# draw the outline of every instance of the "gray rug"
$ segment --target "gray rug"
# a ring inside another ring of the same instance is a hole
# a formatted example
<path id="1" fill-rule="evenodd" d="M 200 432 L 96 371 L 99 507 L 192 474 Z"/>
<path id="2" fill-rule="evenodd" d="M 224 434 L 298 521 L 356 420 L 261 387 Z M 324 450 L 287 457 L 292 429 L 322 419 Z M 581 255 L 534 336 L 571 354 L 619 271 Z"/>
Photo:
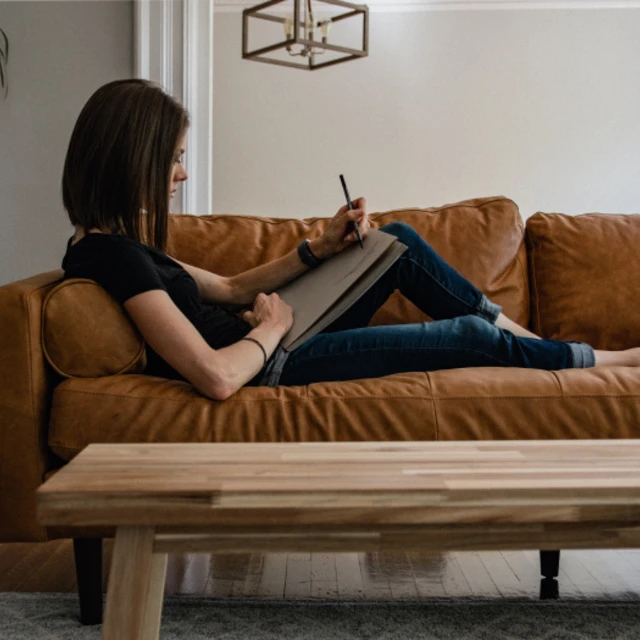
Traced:
<path id="1" fill-rule="evenodd" d="M 160 636 L 162 640 L 356 640 L 408 640 L 416 638 L 447 640 L 574 640 L 589 639 L 640 640 L 640 602 L 590 601 L 458 600 L 443 600 L 388 602 L 347 602 L 226 599 L 185 596 L 165 597 Z M 91 640 L 100 638 L 100 626 L 84 627 L 79 624 L 77 595 L 69 594 L 28 594 L 0 593 L 0 640 Z"/>

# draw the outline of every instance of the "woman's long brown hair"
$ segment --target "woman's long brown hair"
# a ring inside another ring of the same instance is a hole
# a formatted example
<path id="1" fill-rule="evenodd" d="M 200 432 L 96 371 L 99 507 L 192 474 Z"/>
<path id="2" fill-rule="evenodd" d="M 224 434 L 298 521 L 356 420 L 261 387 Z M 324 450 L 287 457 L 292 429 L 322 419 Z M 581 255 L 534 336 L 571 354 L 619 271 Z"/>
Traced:
<path id="1" fill-rule="evenodd" d="M 111 233 L 120 234 L 165 251 L 167 240 L 170 172 L 176 157 L 179 140 L 189 126 L 188 111 L 157 84 L 141 79 L 128 79 L 111 82 L 99 88 L 90 98 L 80 113 L 71 137 L 65 161 L 62 182 L 63 203 L 72 224 L 81 226 L 86 234 L 90 229 L 108 227 Z"/>

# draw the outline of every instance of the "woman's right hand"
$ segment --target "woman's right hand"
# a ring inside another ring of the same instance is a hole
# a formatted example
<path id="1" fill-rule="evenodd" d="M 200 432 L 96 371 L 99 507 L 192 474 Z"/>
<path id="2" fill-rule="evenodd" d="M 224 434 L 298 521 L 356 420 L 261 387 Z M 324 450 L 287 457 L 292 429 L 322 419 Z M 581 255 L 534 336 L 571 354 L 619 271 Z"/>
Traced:
<path id="1" fill-rule="evenodd" d="M 253 311 L 246 311 L 241 314 L 242 319 L 250 324 L 254 328 L 263 323 L 281 328 L 283 337 L 289 331 L 293 323 L 293 309 L 280 298 L 277 293 L 266 294 L 262 292 L 255 297 Z"/>

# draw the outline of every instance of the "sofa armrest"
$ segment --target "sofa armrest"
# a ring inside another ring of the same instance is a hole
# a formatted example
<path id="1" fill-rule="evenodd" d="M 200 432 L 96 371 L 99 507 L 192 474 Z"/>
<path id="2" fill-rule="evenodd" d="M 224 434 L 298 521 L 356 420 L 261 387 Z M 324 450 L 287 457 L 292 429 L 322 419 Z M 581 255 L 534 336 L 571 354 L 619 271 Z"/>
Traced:
<path id="1" fill-rule="evenodd" d="M 48 419 L 52 388 L 48 366 L 43 355 L 41 339 L 41 317 L 42 303 L 47 293 L 62 277 L 62 270 L 54 270 L 0 287 L 0 515 L 0 542 L 46 540 L 46 531 L 36 521 L 35 492 L 42 482 L 45 472 L 53 466 L 53 456 L 47 445 Z"/>

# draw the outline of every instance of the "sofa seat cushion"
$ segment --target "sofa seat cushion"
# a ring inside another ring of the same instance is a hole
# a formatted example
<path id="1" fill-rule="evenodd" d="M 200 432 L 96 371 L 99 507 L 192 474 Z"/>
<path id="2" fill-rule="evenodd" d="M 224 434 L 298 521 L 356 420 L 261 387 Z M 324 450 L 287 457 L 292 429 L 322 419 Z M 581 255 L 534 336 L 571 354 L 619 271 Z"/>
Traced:
<path id="1" fill-rule="evenodd" d="M 576 438 L 640 438 L 640 368 L 610 368 L 551 372 L 536 370 L 497 368 L 473 368 L 423 373 L 397 374 L 381 378 L 286 387 L 244 387 L 226 401 L 213 401 L 199 394 L 189 383 L 137 374 L 89 379 L 67 379 L 54 392 L 48 443 L 55 453 L 68 461 L 90 443 L 165 442 L 254 442 L 553 439 Z"/>
<path id="2" fill-rule="evenodd" d="M 441 371 L 429 374 L 437 423 L 438 440 L 496 440 L 640 438 L 640 368 L 624 367 L 601 368 L 552 371 L 510 368 L 475 368 Z"/>
<path id="3" fill-rule="evenodd" d="M 189 383 L 140 374 L 131 374 L 101 378 L 67 379 L 56 387 L 52 401 L 49 435 L 49 444 L 53 452 L 68 461 L 90 443 L 189 442 L 256 442 L 434 440 L 437 433 L 428 379 L 424 373 L 407 373 L 373 379 L 336 383 L 319 383 L 307 386 L 285 387 L 243 387 L 225 402 L 212 400 L 198 393 Z"/>

